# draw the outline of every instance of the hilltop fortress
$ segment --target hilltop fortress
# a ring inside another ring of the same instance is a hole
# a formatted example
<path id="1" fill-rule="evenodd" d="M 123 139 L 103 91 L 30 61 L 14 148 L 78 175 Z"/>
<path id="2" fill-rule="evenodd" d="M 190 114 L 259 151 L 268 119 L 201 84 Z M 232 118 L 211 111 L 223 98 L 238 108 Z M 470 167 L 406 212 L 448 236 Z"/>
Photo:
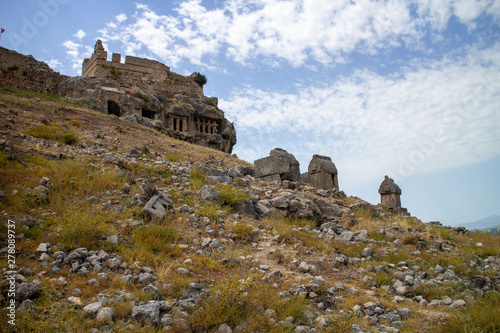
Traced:
<path id="1" fill-rule="evenodd" d="M 236 143 L 236 132 L 234 126 L 225 116 L 223 111 L 218 108 L 218 99 L 214 97 L 206 97 L 203 92 L 203 86 L 206 82 L 206 78 L 198 72 L 186 77 L 172 72 L 169 67 L 155 60 L 126 56 L 123 64 L 121 54 L 113 53 L 110 62 L 101 40 L 97 40 L 92 56 L 82 62 L 82 77 L 67 77 L 53 71 L 44 63 L 37 61 L 31 56 L 27 56 L 0 47 L 0 64 L 5 67 L 0 78 L 0 84 L 17 88 L 57 94 L 62 98 L 84 102 L 93 109 L 100 112 L 128 119 L 156 129 L 178 139 L 230 153 Z"/>

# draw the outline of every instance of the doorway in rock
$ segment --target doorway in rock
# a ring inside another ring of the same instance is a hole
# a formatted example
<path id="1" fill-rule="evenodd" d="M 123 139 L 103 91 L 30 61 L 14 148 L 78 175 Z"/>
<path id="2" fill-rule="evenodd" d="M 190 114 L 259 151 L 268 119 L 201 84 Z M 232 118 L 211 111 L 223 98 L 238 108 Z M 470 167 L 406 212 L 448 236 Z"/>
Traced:
<path id="1" fill-rule="evenodd" d="M 115 114 L 113 115 L 120 116 L 121 114 L 120 108 L 118 104 L 118 103 L 112 100 L 108 100 L 108 114 Z"/>
<path id="2" fill-rule="evenodd" d="M 156 118 L 155 117 L 156 112 L 154 111 L 143 108 L 142 111 L 142 117 L 152 119 Z"/>

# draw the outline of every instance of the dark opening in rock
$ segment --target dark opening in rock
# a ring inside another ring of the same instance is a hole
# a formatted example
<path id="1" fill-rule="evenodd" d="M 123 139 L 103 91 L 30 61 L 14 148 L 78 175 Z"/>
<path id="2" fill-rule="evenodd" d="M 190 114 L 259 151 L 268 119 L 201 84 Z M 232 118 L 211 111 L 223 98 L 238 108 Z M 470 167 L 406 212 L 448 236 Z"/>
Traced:
<path id="1" fill-rule="evenodd" d="M 120 116 L 120 108 L 118 104 L 114 101 L 112 100 L 108 100 L 108 114 L 113 114 L 117 116 Z"/>
<path id="2" fill-rule="evenodd" d="M 156 112 L 151 110 L 145 109 L 143 107 L 142 112 L 142 117 L 152 119 L 154 119 L 155 113 Z"/>

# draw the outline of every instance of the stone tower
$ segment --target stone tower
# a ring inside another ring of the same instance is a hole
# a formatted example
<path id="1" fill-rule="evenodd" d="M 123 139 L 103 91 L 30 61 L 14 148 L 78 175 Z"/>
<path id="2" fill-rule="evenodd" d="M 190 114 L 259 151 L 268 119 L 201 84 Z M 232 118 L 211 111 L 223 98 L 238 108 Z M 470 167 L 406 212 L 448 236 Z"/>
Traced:
<path id="1" fill-rule="evenodd" d="M 384 207 L 395 209 L 401 208 L 401 203 L 400 196 L 402 192 L 399 186 L 395 184 L 394 180 L 390 178 L 386 175 L 384 180 L 381 184 L 378 191 L 381 196 L 381 205 L 386 206 Z"/>

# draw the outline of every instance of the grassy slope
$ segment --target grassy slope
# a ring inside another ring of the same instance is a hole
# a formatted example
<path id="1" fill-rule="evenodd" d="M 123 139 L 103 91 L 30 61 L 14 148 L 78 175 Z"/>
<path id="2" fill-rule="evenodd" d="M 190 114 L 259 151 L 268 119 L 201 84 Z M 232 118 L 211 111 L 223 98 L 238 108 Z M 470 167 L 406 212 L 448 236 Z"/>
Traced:
<path id="1" fill-rule="evenodd" d="M 380 242 L 374 246 L 375 257 L 355 267 L 335 268 L 329 264 L 331 256 L 340 253 L 359 258 L 364 244 L 344 244 L 323 240 L 310 231 L 315 224 L 306 220 L 295 221 L 276 217 L 256 220 L 228 213 L 237 202 L 227 201 L 214 206 L 200 203 L 195 193 L 205 183 L 204 174 L 193 168 L 189 185 L 176 187 L 172 182 L 173 173 L 170 166 L 153 163 L 157 160 L 173 161 L 177 165 L 208 165 L 222 169 L 249 164 L 223 153 L 178 141 L 136 124 L 65 103 L 51 97 L 20 92 L 2 91 L 0 99 L 8 108 L 0 108 L 0 138 L 13 142 L 14 152 L 0 154 L 0 188 L 5 195 L 0 204 L 2 235 L 6 234 L 6 217 L 18 220 L 16 231 L 25 235 L 15 244 L 22 251 L 17 257 L 17 265 L 33 268 L 37 273 L 43 267 L 31 256 L 40 242 L 51 242 L 54 251 L 58 249 L 70 250 L 80 246 L 121 254 L 135 272 L 143 265 L 153 267 L 159 282 L 161 295 L 168 300 L 180 297 L 190 282 L 203 282 L 209 287 L 209 295 L 219 294 L 218 298 L 208 297 L 190 314 L 189 323 L 201 331 L 212 331 L 224 322 L 233 327 L 246 321 L 248 330 L 274 330 L 273 326 L 262 320 L 261 307 L 276 309 L 278 320 L 292 315 L 299 323 L 306 322 L 308 311 L 315 311 L 310 301 L 300 296 L 283 299 L 277 292 L 291 287 L 295 283 L 304 284 L 311 279 L 300 280 L 291 262 L 296 257 L 316 264 L 327 287 L 341 281 L 348 287 L 357 287 L 364 291 L 356 296 L 339 290 L 326 332 L 348 332 L 353 324 L 367 323 L 364 318 L 347 315 L 354 305 L 380 299 L 386 307 L 409 307 L 413 312 L 402 330 L 406 332 L 492 332 L 500 327 L 497 310 L 500 300 L 497 294 L 488 295 L 463 309 L 422 308 L 410 300 L 396 306 L 384 289 L 364 286 L 361 280 L 365 274 L 375 277 L 379 285 L 390 284 L 394 269 L 378 274 L 368 272 L 371 265 L 407 261 L 430 273 L 437 263 L 446 268 L 453 264 L 457 273 L 472 277 L 480 272 L 466 265 L 473 259 L 500 255 L 500 240 L 480 232 L 458 235 L 447 229 L 431 227 L 413 219 L 389 214 L 383 218 L 375 217 L 369 209 L 355 209 L 356 219 L 352 230 L 367 229 L 371 238 Z M 51 276 L 41 278 L 44 292 L 35 302 L 40 310 L 36 315 L 20 315 L 23 331 L 87 331 L 102 324 L 82 317 L 81 313 L 63 304 L 55 307 L 58 292 L 68 297 L 77 286 L 83 291 L 82 302 L 87 305 L 99 293 L 113 294 L 120 290 L 132 293 L 138 302 L 152 298 L 135 285 L 123 285 L 118 276 L 102 283 L 101 287 L 88 286 L 86 282 L 97 274 L 82 277 L 63 271 L 61 275 L 69 282 L 64 288 L 51 281 Z M 200 215 L 209 217 L 208 226 L 218 232 L 223 229 L 237 235 L 235 242 L 228 242 L 225 253 L 196 254 L 189 247 L 197 244 L 205 233 L 206 226 L 191 225 L 189 214 L 179 213 L 169 215 L 162 221 L 151 223 L 148 228 L 127 226 L 118 221 L 144 219 L 137 198 L 143 194 L 139 179 L 147 179 L 159 189 L 170 193 L 176 208 L 186 204 L 195 208 Z M 288 273 L 277 289 L 255 272 L 259 264 L 238 258 L 254 254 L 272 267 Z M 451 283 L 438 287 L 427 286 L 415 291 L 429 299 L 450 295 L 454 299 L 462 298 L 465 287 Z M 106 162 L 110 156 L 118 157 L 133 148 L 146 146 L 148 150 L 133 163 L 128 162 L 119 167 Z M 432 244 L 433 239 L 442 241 L 452 251 L 415 253 L 416 235 Z M 389 252 L 384 249 L 390 241 L 376 231 L 382 228 L 389 229 L 400 226 L 392 232 L 405 243 L 403 248 Z M 116 331 L 125 330 L 120 320 L 129 316 L 132 304 L 125 302 L 113 305 Z M 53 184 L 46 198 L 25 191 L 35 188 L 42 177 L 49 177 Z M 245 198 L 245 188 L 218 188 L 227 194 L 226 198 Z M 261 256 L 271 237 L 280 236 L 283 241 Z M 107 242 L 104 236 L 122 234 L 120 246 Z M 174 272 L 177 267 L 188 267 L 193 273 L 186 277 Z M 68 159 L 52 160 L 46 156 L 62 152 Z M 338 202 L 346 206 L 359 201 L 351 196 Z M 220 263 L 223 258 L 239 261 L 238 265 Z M 87 200 L 91 196 L 97 197 L 101 203 L 95 206 Z M 83 153 L 79 146 L 91 147 L 93 154 Z M 321 296 L 326 294 L 326 286 L 315 291 Z M 152 331 L 139 325 L 134 331 Z M 194 264 L 182 264 L 186 258 L 192 259 Z M 7 240 L 3 235 L 0 245 L 4 247 Z M 253 232 L 257 227 L 261 229 L 260 236 Z M 477 249 L 476 242 L 482 242 L 484 246 Z M 0 268 L 6 267 L 6 261 L 1 261 Z M 5 318 L 3 314 L 0 320 L 3 326 Z M 40 137 L 34 139 L 24 133 Z M 492 278 L 499 272 L 490 272 Z"/>

